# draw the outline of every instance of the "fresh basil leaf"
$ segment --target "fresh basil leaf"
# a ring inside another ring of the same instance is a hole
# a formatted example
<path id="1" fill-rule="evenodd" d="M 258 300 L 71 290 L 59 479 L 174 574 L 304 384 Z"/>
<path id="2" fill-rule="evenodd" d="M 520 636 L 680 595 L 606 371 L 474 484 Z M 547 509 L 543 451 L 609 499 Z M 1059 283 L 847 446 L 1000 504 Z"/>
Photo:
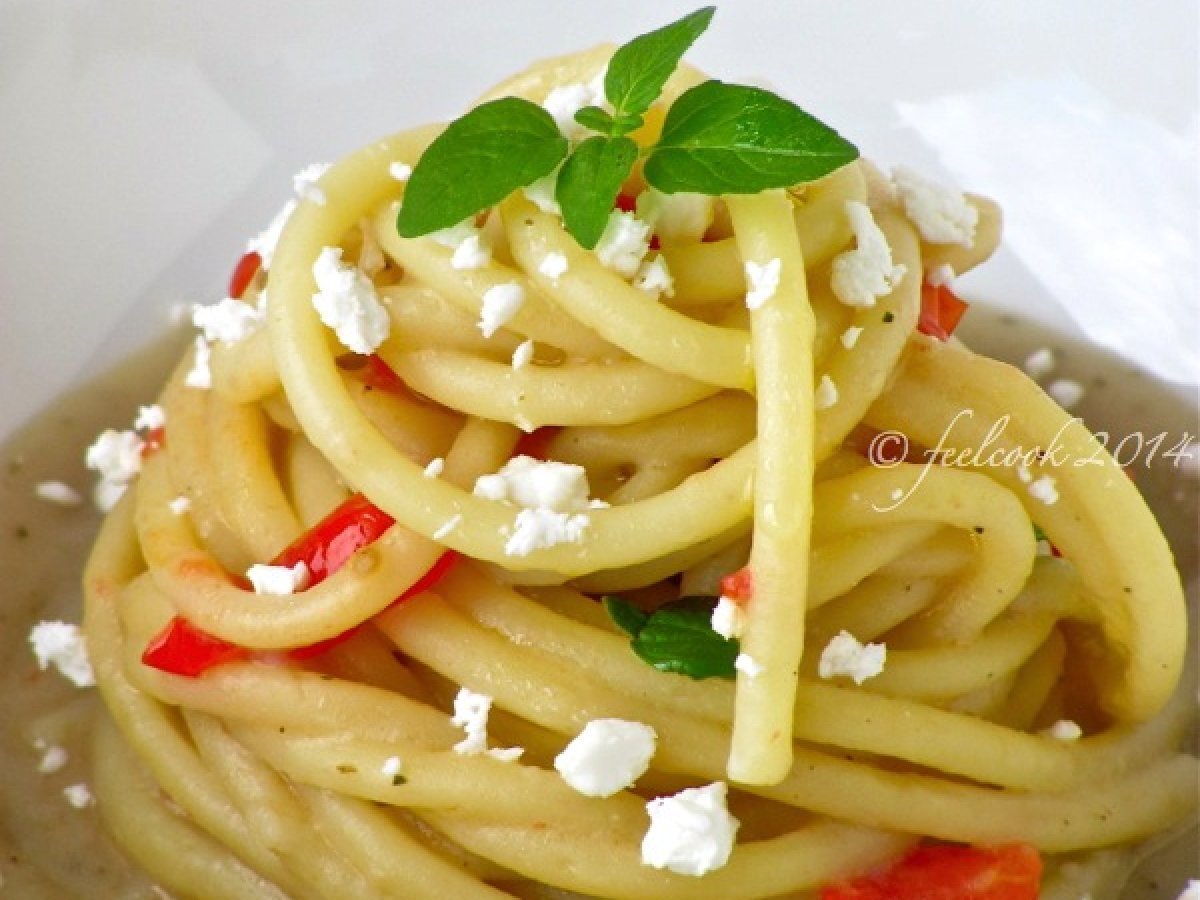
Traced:
<path id="1" fill-rule="evenodd" d="M 575 115 L 575 121 L 588 128 L 606 135 L 612 135 L 614 131 L 614 122 L 612 116 L 605 110 L 597 106 L 587 106 L 580 109 Z"/>
<path id="2" fill-rule="evenodd" d="M 536 104 L 514 97 L 505 97 L 480 105 L 449 125 L 428 147 L 409 178 L 396 226 L 402 237 L 416 237 L 449 227 L 497 203 L 516 190 L 552 172 L 567 153 L 568 145 L 549 113 Z"/>
<path id="3" fill-rule="evenodd" d="M 605 77 L 605 94 L 617 117 L 628 114 L 642 115 L 659 96 L 665 83 L 674 71 L 685 52 L 707 28 L 716 9 L 709 6 L 696 11 L 675 22 L 635 38 L 618 49 L 611 58 Z"/>
<path id="4" fill-rule="evenodd" d="M 735 662 L 740 648 L 737 639 L 726 639 L 711 629 L 711 617 L 718 598 L 709 596 L 688 596 L 666 604 L 647 615 L 619 598 L 605 597 L 605 606 L 618 625 L 632 635 L 631 647 L 643 661 L 664 672 L 680 674 L 696 679 L 712 677 L 735 678 Z"/>
<path id="5" fill-rule="evenodd" d="M 602 602 L 606 611 L 616 625 L 632 637 L 636 637 L 650 616 L 631 603 L 617 596 L 607 595 L 602 598 Z"/>
<path id="6" fill-rule="evenodd" d="M 680 96 L 668 111 L 660 140 L 651 151 L 643 172 L 648 183 L 665 193 L 690 192 L 712 195 L 751 193 L 798 184 L 819 178 L 858 158 L 858 150 L 832 129 L 790 102 L 764 89 L 712 80 L 693 87 Z"/>
<path id="7" fill-rule="evenodd" d="M 565 227 L 581 246 L 590 249 L 595 247 L 605 228 L 616 198 L 638 155 L 638 145 L 628 137 L 610 138 L 598 135 L 587 139 L 577 146 L 560 170 L 557 180 L 555 198 L 561 209 Z"/>

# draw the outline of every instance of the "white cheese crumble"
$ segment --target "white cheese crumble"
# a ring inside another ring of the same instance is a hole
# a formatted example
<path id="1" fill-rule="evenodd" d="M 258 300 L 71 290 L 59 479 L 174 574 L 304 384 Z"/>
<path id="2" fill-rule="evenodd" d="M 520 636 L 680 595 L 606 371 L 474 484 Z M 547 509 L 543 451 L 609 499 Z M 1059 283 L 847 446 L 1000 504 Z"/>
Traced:
<path id="1" fill-rule="evenodd" d="M 423 471 L 423 476 L 431 478 L 435 478 L 441 475 L 445 467 L 445 460 L 441 457 L 434 457 L 425 467 Z"/>
<path id="2" fill-rule="evenodd" d="M 823 374 L 820 379 L 815 391 L 814 400 L 816 409 L 826 409 L 831 407 L 837 403 L 839 398 L 839 393 L 835 383 L 828 374 Z"/>
<path id="3" fill-rule="evenodd" d="M 34 625 L 29 634 L 28 639 L 39 669 L 45 671 L 51 664 L 66 678 L 78 687 L 90 687 L 95 685 L 94 674 L 89 660 L 82 630 L 78 625 L 54 621 L 43 621 Z"/>
<path id="4" fill-rule="evenodd" d="M 413 169 L 411 165 L 398 161 L 392 161 L 388 167 L 388 173 L 390 177 L 398 182 L 404 183 L 408 181 L 412 174 Z"/>
<path id="5" fill-rule="evenodd" d="M 35 493 L 38 498 L 60 506 L 71 507 L 81 505 L 83 497 L 74 488 L 61 481 L 50 480 L 39 482 L 35 487 Z"/>
<path id="6" fill-rule="evenodd" d="M 36 770 L 41 774 L 53 774 L 63 769 L 68 761 L 68 753 L 63 747 L 55 745 L 43 746 L 43 753 Z"/>
<path id="7" fill-rule="evenodd" d="M 95 801 L 90 789 L 86 784 L 80 783 L 65 787 L 62 793 L 69 804 L 76 809 L 82 809 L 92 805 Z"/>
<path id="8" fill-rule="evenodd" d="M 613 718 L 590 720 L 583 729 L 554 760 L 554 766 L 567 784 L 580 793 L 592 797 L 607 797 L 633 785 L 640 776 L 646 772 L 655 751 L 657 736 L 655 731 L 650 725 Z"/>
<path id="9" fill-rule="evenodd" d="M 1046 392 L 1064 409 L 1070 409 L 1080 402 L 1084 395 L 1086 389 L 1077 381 L 1069 379 L 1056 379 L 1046 388 Z"/>
<path id="10" fill-rule="evenodd" d="M 486 290 L 483 296 L 478 326 L 486 339 L 492 337 L 498 329 L 510 322 L 518 312 L 526 299 L 525 290 L 516 282 L 508 282 L 494 285 Z"/>
<path id="11" fill-rule="evenodd" d="M 516 518 L 513 532 L 506 543 L 506 554 L 522 557 L 537 549 L 580 540 L 591 521 L 584 511 L 606 505 L 590 498 L 586 470 L 580 466 L 553 461 L 543 461 L 523 455 L 509 460 L 497 473 L 481 476 L 477 479 L 473 489 L 475 495 L 496 501 L 510 503 L 523 507 Z"/>
<path id="12" fill-rule="evenodd" d="M 364 355 L 372 354 L 388 336 L 390 329 L 390 319 L 369 278 L 356 268 L 341 261 L 342 249 L 325 246 L 311 268 L 319 291 L 312 296 L 312 303 L 323 323 L 334 330 L 340 342 L 353 352 Z"/>
<path id="13" fill-rule="evenodd" d="M 101 433 L 85 453 L 85 464 L 87 468 L 96 471 L 100 476 L 93 495 L 96 505 L 103 511 L 109 511 L 122 496 L 128 485 L 141 470 L 144 441 L 134 432 L 108 429 Z"/>
<path id="14" fill-rule="evenodd" d="M 1075 721 L 1064 719 L 1057 721 L 1043 732 L 1047 736 L 1059 741 L 1066 742 L 1073 742 L 1079 740 L 1083 735 L 1082 729 Z"/>
<path id="15" fill-rule="evenodd" d="M 304 588 L 309 578 L 309 572 L 305 562 L 301 561 L 291 567 L 259 564 L 252 565 L 246 572 L 246 576 L 250 581 L 256 594 L 286 596 Z"/>
<path id="16" fill-rule="evenodd" d="M 882 673 L 886 660 L 886 645 L 882 643 L 873 643 L 863 644 L 847 631 L 841 630 L 822 651 L 818 666 L 818 676 L 824 679 L 830 679 L 840 675 L 852 678 L 856 684 L 860 685 L 865 681 Z"/>
<path id="17" fill-rule="evenodd" d="M 270 268 L 277 245 L 282 232 L 288 220 L 297 207 L 297 202 L 293 200 L 288 200 L 262 232 L 248 241 L 246 247 L 247 252 L 257 253 L 260 259 L 261 268 L 266 271 Z"/>
<path id="18" fill-rule="evenodd" d="M 477 233 L 468 236 L 454 249 L 451 259 L 451 267 L 457 270 L 471 270 L 483 268 L 491 259 L 492 252 L 490 247 L 484 240 L 482 234 Z"/>
<path id="19" fill-rule="evenodd" d="M 1049 475 L 1044 475 L 1029 484 L 1028 490 L 1031 496 L 1047 505 L 1052 505 L 1056 503 L 1059 497 L 1056 487 L 1056 481 L 1054 477 Z"/>
<path id="20" fill-rule="evenodd" d="M 700 242 L 711 225 L 715 214 L 715 201 L 713 197 L 694 193 L 682 192 L 667 194 L 649 188 L 638 195 L 636 202 L 636 212 L 639 218 L 648 223 L 653 231 L 665 245 Z"/>
<path id="21" fill-rule="evenodd" d="M 265 308 L 260 308 L 231 297 L 226 297 L 216 303 L 208 305 L 195 304 L 192 308 L 192 324 L 202 331 L 206 341 L 234 344 L 246 339 L 259 330 L 265 322 Z"/>
<path id="22" fill-rule="evenodd" d="M 507 748 L 491 748 L 486 751 L 489 756 L 503 762 L 511 762 L 520 758 L 524 752 L 524 748 L 520 747 L 511 747 Z"/>
<path id="23" fill-rule="evenodd" d="M 398 756 L 391 756 L 385 760 L 381 767 L 382 774 L 388 778 L 392 779 L 401 774 L 402 768 L 402 759 Z"/>
<path id="24" fill-rule="evenodd" d="M 1193 879 L 1189 879 L 1183 890 L 1178 896 L 1177 900 L 1200 900 L 1200 880 Z"/>
<path id="25" fill-rule="evenodd" d="M 605 228 L 595 248 L 596 256 L 602 264 L 625 278 L 631 278 L 636 275 L 649 248 L 651 227 L 632 213 L 614 209 L 609 215 Z"/>
<path id="26" fill-rule="evenodd" d="M 967 247 L 972 247 L 979 216 L 978 211 L 960 191 L 930 181 L 910 168 L 899 166 L 892 171 L 892 179 L 909 220 L 914 224 L 924 240 L 937 244 L 957 244 Z"/>
<path id="27" fill-rule="evenodd" d="M 526 186 L 522 190 L 527 199 L 535 205 L 543 213 L 554 215 L 561 215 L 561 209 L 555 198 L 556 187 L 558 175 L 558 168 L 554 171 Z"/>
<path id="28" fill-rule="evenodd" d="M 315 163 L 309 165 L 293 176 L 293 187 L 295 192 L 301 199 L 310 201 L 317 205 L 324 206 L 327 202 L 327 197 L 318 184 L 319 180 L 329 169 L 331 165 L 324 163 Z"/>
<path id="29" fill-rule="evenodd" d="M 844 331 L 840 337 L 840 341 L 846 349 L 851 349 L 856 345 L 859 338 L 865 329 L 859 326 L 850 326 Z"/>
<path id="30" fill-rule="evenodd" d="M 739 653 L 734 662 L 735 669 L 750 678 L 757 678 L 765 671 L 764 667 L 750 655 L 745 653 Z"/>
<path id="31" fill-rule="evenodd" d="M 844 207 L 856 239 L 856 248 L 837 254 L 832 265 L 831 288 L 839 301 L 849 306 L 860 307 L 874 307 L 877 298 L 890 294 L 906 273 L 904 265 L 893 265 L 891 250 L 882 231 L 875 222 L 869 207 L 859 201 L 847 201 Z"/>
<path id="32" fill-rule="evenodd" d="M 454 515 L 433 532 L 432 539 L 436 541 L 440 541 L 447 537 L 456 528 L 462 523 L 463 519 L 462 513 Z"/>
<path id="33" fill-rule="evenodd" d="M 212 378 L 210 366 L 211 349 L 207 340 L 202 336 L 196 336 L 194 343 L 194 353 L 192 366 L 185 377 L 185 385 L 190 388 L 206 390 L 212 388 Z"/>
<path id="34" fill-rule="evenodd" d="M 1023 366 L 1024 371 L 1033 379 L 1039 379 L 1049 374 L 1055 366 L 1056 361 L 1054 353 L 1049 347 L 1042 347 L 1030 354 L 1026 359 Z"/>
<path id="35" fill-rule="evenodd" d="M 140 406 L 132 427 L 137 431 L 153 431 L 165 427 L 166 421 L 165 412 L 161 406 L 157 404 Z"/>
<path id="36" fill-rule="evenodd" d="M 926 274 L 925 279 L 926 283 L 933 287 L 953 287 L 956 276 L 954 269 L 947 263 L 943 263 L 929 270 Z"/>
<path id="37" fill-rule="evenodd" d="M 454 745 L 453 750 L 461 755 L 474 755 L 486 753 L 502 761 L 514 761 L 524 752 L 522 747 L 487 749 L 487 723 L 493 701 L 490 696 L 477 693 L 463 686 L 455 697 L 452 724 L 464 729 L 466 735 L 463 740 Z"/>
<path id="38" fill-rule="evenodd" d="M 653 259 L 642 263 L 633 279 L 633 286 L 639 290 L 657 297 L 661 294 L 671 298 L 675 296 L 674 280 L 669 270 L 665 257 L 659 255 Z"/>
<path id="39" fill-rule="evenodd" d="M 748 288 L 745 300 L 747 308 L 753 311 L 760 308 L 775 295 L 779 285 L 781 270 L 781 259 L 773 258 L 762 265 L 750 260 L 746 261 L 744 267 Z"/>
<path id="40" fill-rule="evenodd" d="M 534 343 L 531 339 L 527 339 L 517 346 L 514 351 L 511 358 L 511 365 L 514 370 L 520 370 L 530 363 L 534 354 Z"/>
<path id="41" fill-rule="evenodd" d="M 512 556 L 525 556 L 535 550 L 548 548 L 563 543 L 579 542 L 590 523 L 590 518 L 584 514 L 568 514 L 543 508 L 521 509 L 516 518 L 514 528 L 505 545 L 506 554 Z"/>
<path id="42" fill-rule="evenodd" d="M 578 140 L 588 135 L 588 129 L 575 121 L 575 116 L 578 111 L 587 106 L 604 104 L 604 96 L 601 91 L 598 95 L 594 85 L 577 82 L 555 87 L 550 91 L 542 105 L 554 120 L 561 134 L 569 140 Z"/>
<path id="43" fill-rule="evenodd" d="M 555 280 L 562 276 L 568 269 L 568 260 L 564 254 L 557 252 L 550 252 L 541 260 L 538 266 L 538 271 L 550 279 Z"/>
<path id="44" fill-rule="evenodd" d="M 168 506 L 170 510 L 174 515 L 179 516 L 184 514 L 190 510 L 191 504 L 190 497 L 181 495 L 168 502 Z"/>
<path id="45" fill-rule="evenodd" d="M 725 866 L 731 854 L 739 822 L 729 812 L 726 805 L 727 787 L 723 781 L 703 787 L 686 789 L 672 796 L 655 798 L 645 805 L 651 821 L 641 845 L 642 864 L 684 875 L 700 876 Z"/>
<path id="46" fill-rule="evenodd" d="M 715 632 L 728 640 L 740 637 L 744 628 L 745 612 L 739 604 L 728 597 L 721 595 L 714 609 L 710 621 L 710 626 Z"/>

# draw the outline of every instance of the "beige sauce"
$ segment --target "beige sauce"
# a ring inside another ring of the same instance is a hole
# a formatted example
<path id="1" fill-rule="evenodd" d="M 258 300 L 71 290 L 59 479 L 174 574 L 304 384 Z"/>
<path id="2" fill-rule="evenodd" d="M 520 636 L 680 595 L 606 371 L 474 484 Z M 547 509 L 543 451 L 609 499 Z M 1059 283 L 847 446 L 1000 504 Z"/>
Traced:
<path id="1" fill-rule="evenodd" d="M 0 896 L 45 900 L 68 898 L 156 898 L 150 882 L 135 872 L 102 833 L 96 808 L 75 809 L 63 798 L 63 787 L 89 780 L 88 727 L 98 703 L 95 690 L 78 690 L 54 671 L 39 673 L 26 642 L 30 625 L 42 619 L 80 620 L 80 569 L 100 519 L 89 500 L 77 508 L 61 508 L 34 496 L 35 485 L 44 480 L 63 480 L 88 497 L 93 479 L 82 467 L 83 450 L 103 428 L 130 428 L 138 405 L 150 402 L 179 351 L 177 337 L 142 354 L 80 391 L 64 397 L 0 448 L 0 873 Z M 1145 452 L 1138 458 L 1135 478 L 1166 530 L 1194 601 L 1197 567 L 1197 478 L 1182 475 L 1160 454 L 1200 431 L 1195 403 L 1168 391 L 1147 376 L 1111 356 L 1059 339 L 1008 317 L 976 308 L 965 321 L 964 338 L 980 352 L 1019 362 L 1037 347 L 1051 346 L 1060 361 L 1052 377 L 1072 377 L 1088 389 L 1077 410 L 1093 428 L 1111 430 L 1110 451 L 1122 437 L 1138 430 L 1145 436 L 1167 435 L 1149 471 L 1144 468 Z M 1130 900 L 1175 899 L 1186 875 L 1200 875 L 1194 830 L 1140 873 L 1124 894 Z M 68 749 L 69 762 L 59 773 L 38 775 L 39 740 Z"/>

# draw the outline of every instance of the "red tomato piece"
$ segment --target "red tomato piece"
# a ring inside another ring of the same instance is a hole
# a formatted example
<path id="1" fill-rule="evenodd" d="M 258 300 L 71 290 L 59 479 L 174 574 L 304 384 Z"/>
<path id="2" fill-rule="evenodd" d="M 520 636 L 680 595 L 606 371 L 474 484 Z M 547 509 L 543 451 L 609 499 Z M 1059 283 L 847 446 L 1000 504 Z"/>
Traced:
<path id="1" fill-rule="evenodd" d="M 1023 843 L 997 847 L 978 847 L 947 845 L 929 845 L 919 846 L 885 872 L 861 877 L 823 888 L 820 900 L 1037 900 L 1042 870 L 1041 859 L 1036 849 Z"/>
<path id="2" fill-rule="evenodd" d="M 722 595 L 739 604 L 743 604 L 753 596 L 753 581 L 752 574 L 748 567 L 743 567 L 728 575 L 723 577 L 720 582 L 721 591 Z"/>
<path id="3" fill-rule="evenodd" d="M 932 285 L 924 283 L 921 290 L 921 309 L 917 329 L 922 333 L 943 341 L 947 340 L 957 327 L 969 305 L 959 298 L 945 285 Z"/>
<path id="4" fill-rule="evenodd" d="M 195 677 L 212 667 L 224 663 L 249 659 L 249 651 L 200 630 L 181 617 L 173 617 L 166 627 L 149 642 L 142 656 L 142 662 L 146 665 L 173 674 Z"/>
<path id="5" fill-rule="evenodd" d="M 229 285 L 229 296 L 233 298 L 241 298 L 255 275 L 261 267 L 261 257 L 256 251 L 249 251 L 240 258 L 232 274 Z"/>

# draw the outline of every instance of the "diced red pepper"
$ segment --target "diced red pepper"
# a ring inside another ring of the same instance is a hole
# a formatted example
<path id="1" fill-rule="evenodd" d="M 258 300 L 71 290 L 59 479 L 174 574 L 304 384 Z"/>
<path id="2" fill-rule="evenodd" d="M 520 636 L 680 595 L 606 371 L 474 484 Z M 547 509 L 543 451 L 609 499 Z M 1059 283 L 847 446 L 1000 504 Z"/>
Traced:
<path id="1" fill-rule="evenodd" d="M 151 640 L 142 656 L 142 662 L 146 665 L 174 674 L 192 677 L 198 676 L 208 669 L 219 664 L 248 659 L 250 654 L 247 649 L 222 640 L 195 627 L 182 617 L 174 616 L 162 631 Z"/>
<path id="2" fill-rule="evenodd" d="M 636 197 L 623 192 L 618 194 L 614 202 L 614 208 L 624 212 L 632 213 L 636 213 Z M 657 250 L 661 249 L 661 244 L 657 235 L 652 235 L 649 244 L 649 249 L 653 250 Z"/>
<path id="3" fill-rule="evenodd" d="M 743 604 L 750 600 L 753 594 L 753 580 L 751 570 L 747 567 L 743 567 L 724 577 L 720 580 L 721 595 L 739 604 Z"/>
<path id="4" fill-rule="evenodd" d="M 261 257 L 256 251 L 249 251 L 240 258 L 232 274 L 229 285 L 229 296 L 233 298 L 241 298 L 261 266 Z"/>
<path id="5" fill-rule="evenodd" d="M 142 459 L 144 460 L 164 446 L 166 441 L 166 437 L 165 426 L 160 426 L 147 432 L 144 437 L 140 453 Z"/>
<path id="6" fill-rule="evenodd" d="M 513 455 L 523 455 L 544 461 L 548 459 L 547 452 L 550 444 L 561 431 L 561 426 L 543 426 L 523 435 L 517 443 Z"/>
<path id="7" fill-rule="evenodd" d="M 945 342 L 954 332 L 969 306 L 954 294 L 948 286 L 923 283 L 921 290 L 921 309 L 917 327 L 920 332 Z"/>
<path id="8" fill-rule="evenodd" d="M 402 380 L 380 356 L 373 354 L 368 357 L 364 366 L 356 371 L 368 387 L 389 393 L 397 394 L 407 392 L 407 387 Z"/>
<path id="9" fill-rule="evenodd" d="M 918 847 L 885 872 L 861 877 L 823 888 L 820 900 L 1037 900 L 1043 865 L 1037 850 L 1023 843 L 997 847 L 976 847 L 949 845 L 926 845 Z"/>
<path id="10" fill-rule="evenodd" d="M 341 567 L 357 550 L 377 540 L 394 522 L 393 518 L 360 494 L 354 494 L 276 556 L 271 565 L 292 567 L 302 561 L 310 573 L 309 587 L 315 586 Z"/>

